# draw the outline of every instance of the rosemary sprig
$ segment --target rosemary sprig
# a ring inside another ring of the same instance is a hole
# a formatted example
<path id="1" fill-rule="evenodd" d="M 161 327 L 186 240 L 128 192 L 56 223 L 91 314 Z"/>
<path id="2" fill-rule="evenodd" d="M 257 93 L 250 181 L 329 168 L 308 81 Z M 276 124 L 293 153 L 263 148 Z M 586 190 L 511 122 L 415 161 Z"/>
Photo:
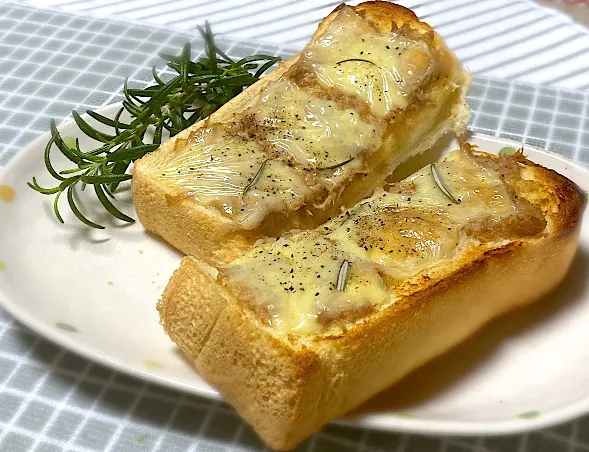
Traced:
<path id="1" fill-rule="evenodd" d="M 431 164 L 431 173 L 435 184 L 450 201 L 455 204 L 459 204 L 459 202 L 450 192 L 443 183 L 437 171 L 435 164 Z"/>
<path id="2" fill-rule="evenodd" d="M 120 211 L 112 202 L 119 184 L 132 178 L 126 171 L 133 162 L 159 147 L 166 135 L 173 136 L 200 120 L 205 118 L 259 79 L 262 74 L 279 61 L 279 57 L 264 55 L 254 55 L 235 61 L 216 46 L 209 24 L 205 22 L 205 29 L 199 28 L 204 40 L 206 57 L 191 61 L 191 44 L 187 43 L 179 56 L 161 54 L 160 56 L 176 74 L 166 81 L 158 75 L 154 66 L 152 71 L 153 81 L 149 86 L 139 89 L 129 88 L 126 80 L 123 87 L 124 100 L 116 115 L 110 118 L 93 111 L 87 111 L 89 116 L 109 129 L 108 133 L 96 129 L 73 110 L 72 116 L 81 132 L 100 143 L 94 150 L 81 151 L 78 140 L 73 141 L 61 135 L 54 120 L 50 126 L 51 137 L 45 149 L 44 158 L 46 168 L 50 175 L 58 181 L 57 185 L 51 188 L 40 187 L 35 177 L 27 184 L 38 193 L 54 196 L 54 213 L 59 222 L 64 222 L 59 210 L 60 196 L 65 192 L 70 209 L 81 222 L 89 226 L 100 229 L 105 228 L 89 219 L 78 208 L 75 195 L 77 189 L 92 185 L 98 199 L 107 212 L 125 222 L 135 222 L 132 218 Z M 51 152 L 55 146 L 71 163 L 72 167 L 59 171 L 52 165 Z M 131 118 L 127 123 L 120 119 L 125 111 Z M 153 138 L 149 138 L 148 131 L 153 131 Z"/>

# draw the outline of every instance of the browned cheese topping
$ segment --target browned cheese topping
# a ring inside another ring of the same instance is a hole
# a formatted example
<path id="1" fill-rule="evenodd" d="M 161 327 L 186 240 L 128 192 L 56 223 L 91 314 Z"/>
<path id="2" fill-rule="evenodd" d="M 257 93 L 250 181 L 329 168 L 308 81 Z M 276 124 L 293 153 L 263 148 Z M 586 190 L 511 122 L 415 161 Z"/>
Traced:
<path id="1" fill-rule="evenodd" d="M 521 177 L 518 158 L 475 155 L 467 147 L 453 153 L 443 161 L 426 167 L 401 182 L 392 185 L 316 230 L 303 232 L 260 245 L 221 271 L 221 277 L 268 323 L 279 330 L 293 334 L 309 334 L 321 331 L 335 321 L 344 331 L 351 322 L 395 302 L 395 286 L 409 278 L 455 260 L 472 247 L 492 241 L 497 245 L 512 239 L 539 235 L 546 229 L 546 221 L 539 207 L 520 195 L 532 189 L 533 182 Z"/>
<path id="2" fill-rule="evenodd" d="M 300 59 L 279 79 L 265 86 L 253 105 L 224 122 L 210 123 L 193 133 L 187 141 L 178 141 L 173 152 L 161 162 L 154 176 L 176 190 L 180 199 L 195 199 L 202 205 L 216 208 L 221 214 L 233 218 L 245 229 L 255 229 L 271 212 L 294 212 L 305 206 L 324 207 L 339 197 L 355 174 L 368 172 L 366 158 L 384 145 L 387 126 L 399 112 L 407 108 L 432 76 L 433 58 L 428 39 L 421 38 L 409 29 L 381 33 L 351 8 L 345 6 L 337 14 L 323 35 L 306 49 Z"/>

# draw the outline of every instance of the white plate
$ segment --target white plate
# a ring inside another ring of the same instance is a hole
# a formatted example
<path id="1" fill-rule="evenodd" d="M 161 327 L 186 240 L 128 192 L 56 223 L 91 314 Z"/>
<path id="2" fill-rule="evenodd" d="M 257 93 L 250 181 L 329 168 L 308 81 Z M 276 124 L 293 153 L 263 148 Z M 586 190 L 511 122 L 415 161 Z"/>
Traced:
<path id="1" fill-rule="evenodd" d="M 180 254 L 144 230 L 140 224 L 122 225 L 100 210 L 91 195 L 86 211 L 90 217 L 109 226 L 105 231 L 93 230 L 80 224 L 64 204 L 62 211 L 66 224 L 61 226 L 53 216 L 50 198 L 33 192 L 24 183 L 36 175 L 41 185 L 54 184 L 44 169 L 43 152 L 48 136 L 36 140 L 17 154 L 0 175 L 0 221 L 0 301 L 13 316 L 40 334 L 73 351 L 113 368 L 147 380 L 212 398 L 219 397 L 215 390 L 206 384 L 183 358 L 159 325 L 155 305 L 169 277 L 180 261 Z M 514 313 L 493 323 L 475 337 L 364 406 L 355 417 L 338 421 L 359 426 L 400 431 L 467 435 L 513 433 L 537 428 L 568 420 L 589 410 L 589 289 L 587 279 L 589 256 L 589 218 L 585 212 L 580 250 L 568 278 L 558 291 L 532 308 Z M 589 187 L 589 171 L 551 153 L 528 149 L 529 158 L 569 177 L 587 191 Z M 506 140 L 476 134 L 471 141 L 485 151 L 494 152 L 506 145 L 518 146 Z M 63 135 L 77 136 L 78 132 L 73 122 L 60 126 Z M 128 213 L 133 211 L 128 189 L 120 196 Z M 437 157 L 456 145 L 450 143 L 445 149 L 428 152 L 427 158 Z M 115 105 L 102 110 L 103 114 L 112 115 L 119 107 Z M 9 191 L 1 185 L 12 187 L 15 199 L 7 203 Z M 82 137 L 82 148 L 90 142 Z"/>

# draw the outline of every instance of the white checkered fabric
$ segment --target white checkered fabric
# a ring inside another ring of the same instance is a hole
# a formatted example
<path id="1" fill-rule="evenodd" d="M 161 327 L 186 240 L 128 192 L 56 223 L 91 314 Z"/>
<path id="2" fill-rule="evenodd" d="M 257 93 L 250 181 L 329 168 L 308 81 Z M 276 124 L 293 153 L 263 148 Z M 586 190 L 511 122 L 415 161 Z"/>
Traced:
<path id="1" fill-rule="evenodd" d="M 589 89 L 589 30 L 566 15 L 554 9 L 542 7 L 533 0 L 395 0 L 395 2 L 414 10 L 419 17 L 435 27 L 470 70 L 481 75 L 573 89 Z M 299 49 L 309 40 L 319 21 L 339 4 L 341 0 L 178 0 L 172 2 L 165 0 L 24 0 L 29 4 L 87 15 L 119 18 L 192 31 L 206 19 L 211 22 L 216 32 L 238 40 L 267 42 Z M 355 5 L 363 0 L 346 0 L 346 4 Z M 589 14 L 589 4 L 584 12 Z"/>
<path id="2" fill-rule="evenodd" d="M 0 308 L 0 452 L 114 451 L 118 452 L 255 451 L 264 449 L 260 441 L 231 408 L 224 404 L 162 388 L 124 375 L 88 361 L 50 343 L 18 323 Z M 186 41 L 193 40 L 195 50 L 203 47 L 195 33 L 172 31 L 162 28 L 36 9 L 16 4 L 0 4 L 0 168 L 24 145 L 48 129 L 50 119 L 62 120 L 74 109 L 96 108 L 118 100 L 124 77 L 130 75 L 130 85 L 144 85 L 150 78 L 150 66 L 158 61 L 157 52 L 178 53 Z M 474 115 L 470 129 L 504 136 L 552 150 L 589 166 L 589 101 L 587 92 L 559 90 L 477 76 L 470 97 Z M 305 442 L 296 450 L 310 452 L 338 451 L 437 452 L 561 452 L 589 451 L 589 421 L 589 417 L 534 433 L 496 438 L 434 438 L 374 431 L 331 425 Z M 240 56 L 260 52 L 287 56 L 291 52 L 280 48 L 226 41 L 221 43 L 231 55 Z"/>

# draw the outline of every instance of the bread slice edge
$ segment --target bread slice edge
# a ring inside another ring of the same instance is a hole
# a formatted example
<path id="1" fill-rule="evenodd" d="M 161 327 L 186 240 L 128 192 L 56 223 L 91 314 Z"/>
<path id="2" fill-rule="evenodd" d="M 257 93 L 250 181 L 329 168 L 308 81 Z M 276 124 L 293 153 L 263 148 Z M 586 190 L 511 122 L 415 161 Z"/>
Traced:
<path id="1" fill-rule="evenodd" d="M 153 177 L 150 171 L 151 163 L 162 153 L 170 152 L 177 143 L 188 140 L 191 132 L 205 124 L 205 119 L 162 144 L 159 149 L 135 163 L 132 184 L 133 199 L 138 219 L 146 229 L 158 235 L 185 254 L 196 256 L 212 265 L 219 266 L 225 265 L 253 246 L 256 241 L 267 236 L 257 229 L 248 230 L 237 227 L 234 221 L 220 214 L 216 209 L 199 205 L 190 199 L 176 199 L 166 185 Z M 444 136 L 451 133 L 459 135 L 465 132 L 471 114 L 465 97 L 470 84 L 470 75 L 463 71 L 457 75 L 463 83 L 452 92 L 445 104 L 437 106 L 429 115 L 419 119 L 425 121 L 433 121 L 436 125 L 434 129 L 417 131 L 408 137 L 406 145 L 392 166 L 396 167 L 404 161 L 429 149 Z M 393 21 L 399 27 L 406 25 L 415 28 L 424 33 L 434 33 L 430 26 L 420 21 L 412 11 L 401 6 L 387 2 L 365 2 L 353 8 L 383 28 L 390 27 Z M 212 114 L 208 120 L 217 123 L 231 118 L 233 112 L 244 110 L 255 100 L 264 87 L 278 79 L 298 60 L 303 51 L 292 58 L 280 64 L 278 68 L 260 80 Z M 326 29 L 335 16 L 339 6 L 320 23 L 312 41 Z M 433 34 L 437 44 L 446 54 L 451 55 L 440 36 Z M 449 116 L 443 121 L 436 121 L 443 114 Z M 387 173 L 382 175 L 382 179 L 388 177 Z"/>
<path id="2" fill-rule="evenodd" d="M 582 202 L 579 190 L 570 181 L 554 172 L 531 164 L 528 170 L 544 180 L 556 213 L 549 216 L 551 234 L 541 237 L 514 241 L 474 256 L 469 264 L 456 266 L 450 277 L 429 283 L 355 325 L 343 335 L 301 340 L 280 336 L 258 318 L 217 281 L 215 269 L 191 257 L 186 257 L 170 281 L 158 306 L 164 329 L 194 364 L 203 377 L 220 391 L 226 399 L 269 445 L 278 450 L 289 450 L 333 418 L 344 414 L 422 365 L 461 342 L 497 316 L 537 300 L 555 288 L 565 276 L 573 259 L 579 239 Z"/>

